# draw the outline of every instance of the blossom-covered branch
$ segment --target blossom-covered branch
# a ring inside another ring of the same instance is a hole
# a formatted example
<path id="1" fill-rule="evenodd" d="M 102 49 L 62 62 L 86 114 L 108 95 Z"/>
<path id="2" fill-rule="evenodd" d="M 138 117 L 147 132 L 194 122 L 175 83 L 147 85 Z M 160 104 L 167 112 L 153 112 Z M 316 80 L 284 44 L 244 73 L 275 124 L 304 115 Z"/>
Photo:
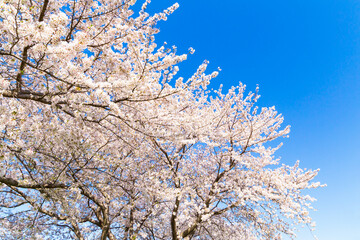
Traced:
<path id="1" fill-rule="evenodd" d="M 155 37 L 159 31 L 156 26 L 178 8 L 178 3 L 152 16 L 147 11 L 149 0 L 140 3 L 135 0 L 33 0 L 29 1 L 5 0 L 0 3 L 0 238 L 5 239 L 140 239 L 164 240 L 197 239 L 279 239 L 284 235 L 294 236 L 293 231 L 297 224 L 308 224 L 312 222 L 308 214 L 314 199 L 304 194 L 303 190 L 320 186 L 312 181 L 319 170 L 303 170 L 297 166 L 278 166 L 279 160 L 274 158 L 274 153 L 282 145 L 274 145 L 273 140 L 288 136 L 290 127 L 282 127 L 283 117 L 272 107 L 257 108 L 256 104 L 259 97 L 258 90 L 247 93 L 242 83 L 224 93 L 221 88 L 217 91 L 207 90 L 209 83 L 219 72 L 207 72 L 208 61 L 204 61 L 188 80 L 179 76 L 179 63 L 186 60 L 187 54 L 178 55 L 176 47 L 156 44 Z M 134 15 L 137 6 L 141 10 Z"/>

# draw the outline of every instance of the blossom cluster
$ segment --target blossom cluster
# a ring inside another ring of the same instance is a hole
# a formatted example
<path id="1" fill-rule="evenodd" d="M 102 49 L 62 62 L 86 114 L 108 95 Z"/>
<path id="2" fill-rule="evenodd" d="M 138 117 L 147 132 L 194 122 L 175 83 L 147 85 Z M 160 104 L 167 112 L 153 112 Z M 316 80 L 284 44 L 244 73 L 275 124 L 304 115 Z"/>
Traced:
<path id="1" fill-rule="evenodd" d="M 320 186 L 312 181 L 318 171 L 303 170 L 297 166 L 278 166 L 280 160 L 273 158 L 278 147 L 268 142 L 288 135 L 289 127 L 281 127 L 284 118 L 272 107 L 259 109 L 256 104 L 259 97 L 258 91 L 246 93 L 244 84 L 231 88 L 228 92 L 207 90 L 210 81 L 218 75 L 218 71 L 207 73 L 208 60 L 203 62 L 189 79 L 179 77 L 179 63 L 186 60 L 187 54 L 177 55 L 176 47 L 158 46 L 155 41 L 157 23 L 164 20 L 180 6 L 176 4 L 153 16 L 147 13 L 148 0 L 143 3 L 137 15 L 133 11 L 139 3 L 135 0 L 57 0 L 31 1 L 5 0 L 0 3 L 0 135 L 0 238 L 9 239 L 99 239 L 279 239 L 284 235 L 294 236 L 295 224 L 308 224 L 312 222 L 308 214 L 314 199 L 304 194 L 303 190 Z"/>

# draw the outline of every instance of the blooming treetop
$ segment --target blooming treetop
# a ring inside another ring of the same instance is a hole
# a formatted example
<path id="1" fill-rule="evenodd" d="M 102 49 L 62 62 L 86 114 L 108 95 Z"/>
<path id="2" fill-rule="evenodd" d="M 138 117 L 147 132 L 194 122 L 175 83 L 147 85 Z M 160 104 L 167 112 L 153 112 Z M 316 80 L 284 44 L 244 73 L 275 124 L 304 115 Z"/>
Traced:
<path id="1" fill-rule="evenodd" d="M 107 239 L 280 239 L 283 234 L 292 236 L 294 224 L 311 222 L 308 212 L 312 198 L 302 194 L 302 190 L 320 186 L 310 182 L 318 171 L 305 171 L 295 166 L 279 166 L 273 154 L 279 147 L 271 147 L 267 142 L 287 135 L 290 127 L 280 128 L 284 118 L 272 107 L 259 109 L 255 106 L 258 96 L 257 92 L 244 95 L 245 86 L 241 84 L 225 93 L 220 90 L 211 92 L 205 90 L 217 73 L 206 74 L 207 61 L 203 63 L 189 79 L 177 78 L 178 64 L 188 56 L 176 54 L 176 48 L 155 45 L 156 23 L 163 20 L 177 8 L 177 3 L 158 14 L 150 15 L 145 10 L 150 1 L 144 2 L 139 13 L 135 15 L 131 9 L 136 0 L 0 0 L 0 217 L 2 238 L 13 239 Z"/>

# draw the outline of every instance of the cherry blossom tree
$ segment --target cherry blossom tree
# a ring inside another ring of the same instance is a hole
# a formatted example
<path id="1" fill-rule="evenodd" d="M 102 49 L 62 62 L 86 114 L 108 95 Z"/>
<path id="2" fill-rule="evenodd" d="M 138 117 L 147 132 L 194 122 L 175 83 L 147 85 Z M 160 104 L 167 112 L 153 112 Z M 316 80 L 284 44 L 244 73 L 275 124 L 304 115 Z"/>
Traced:
<path id="1" fill-rule="evenodd" d="M 178 77 L 178 63 L 186 60 L 187 54 L 177 55 L 175 47 L 156 46 L 157 22 L 163 20 L 177 8 L 176 4 L 157 14 L 149 15 L 146 11 L 149 0 L 142 4 L 140 12 L 133 14 L 134 0 L 0 0 L 0 9 L 0 235 L 2 239 L 174 239 L 280 239 L 285 235 L 294 236 L 293 231 L 297 224 L 309 224 L 313 221 L 308 215 L 312 198 L 304 194 L 302 190 L 319 187 L 319 183 L 311 183 L 318 171 L 302 170 L 297 166 L 280 165 L 273 153 L 280 147 L 268 142 L 288 135 L 289 127 L 282 128 L 283 117 L 272 107 L 259 109 L 256 105 L 259 96 L 257 92 L 245 94 L 245 86 L 241 84 L 226 91 L 207 91 L 207 85 L 218 73 L 206 73 L 208 62 L 204 62 L 188 80 Z"/>

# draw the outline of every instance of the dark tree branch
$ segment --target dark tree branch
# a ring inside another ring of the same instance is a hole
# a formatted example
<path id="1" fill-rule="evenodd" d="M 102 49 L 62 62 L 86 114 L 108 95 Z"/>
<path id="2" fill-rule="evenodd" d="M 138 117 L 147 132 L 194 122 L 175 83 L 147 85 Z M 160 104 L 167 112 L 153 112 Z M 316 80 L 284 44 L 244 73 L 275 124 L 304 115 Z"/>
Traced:
<path id="1" fill-rule="evenodd" d="M 50 0 L 44 0 L 43 6 L 41 10 L 41 12 L 39 18 L 39 22 L 43 21 L 45 14 L 49 1 Z"/>
<path id="2" fill-rule="evenodd" d="M 22 79 L 23 73 L 24 75 L 24 71 L 26 64 L 28 55 L 28 51 L 34 44 L 33 45 L 29 45 L 25 47 L 24 48 L 22 55 L 22 57 L 20 67 L 18 73 L 16 77 L 16 89 L 19 93 L 21 91 Z"/>
<path id="3" fill-rule="evenodd" d="M 171 217 L 171 223 L 172 239 L 174 240 L 178 240 L 177 229 L 176 219 L 178 210 L 180 204 L 179 197 L 177 197 L 175 203 Z"/>
<path id="4" fill-rule="evenodd" d="M 68 188 L 69 186 L 65 184 L 59 183 L 34 183 L 36 184 L 31 183 L 25 184 L 26 183 L 21 183 L 15 179 L 3 177 L 0 177 L 0 182 L 5 184 L 9 186 L 16 187 L 32 189 L 51 188 Z"/>

